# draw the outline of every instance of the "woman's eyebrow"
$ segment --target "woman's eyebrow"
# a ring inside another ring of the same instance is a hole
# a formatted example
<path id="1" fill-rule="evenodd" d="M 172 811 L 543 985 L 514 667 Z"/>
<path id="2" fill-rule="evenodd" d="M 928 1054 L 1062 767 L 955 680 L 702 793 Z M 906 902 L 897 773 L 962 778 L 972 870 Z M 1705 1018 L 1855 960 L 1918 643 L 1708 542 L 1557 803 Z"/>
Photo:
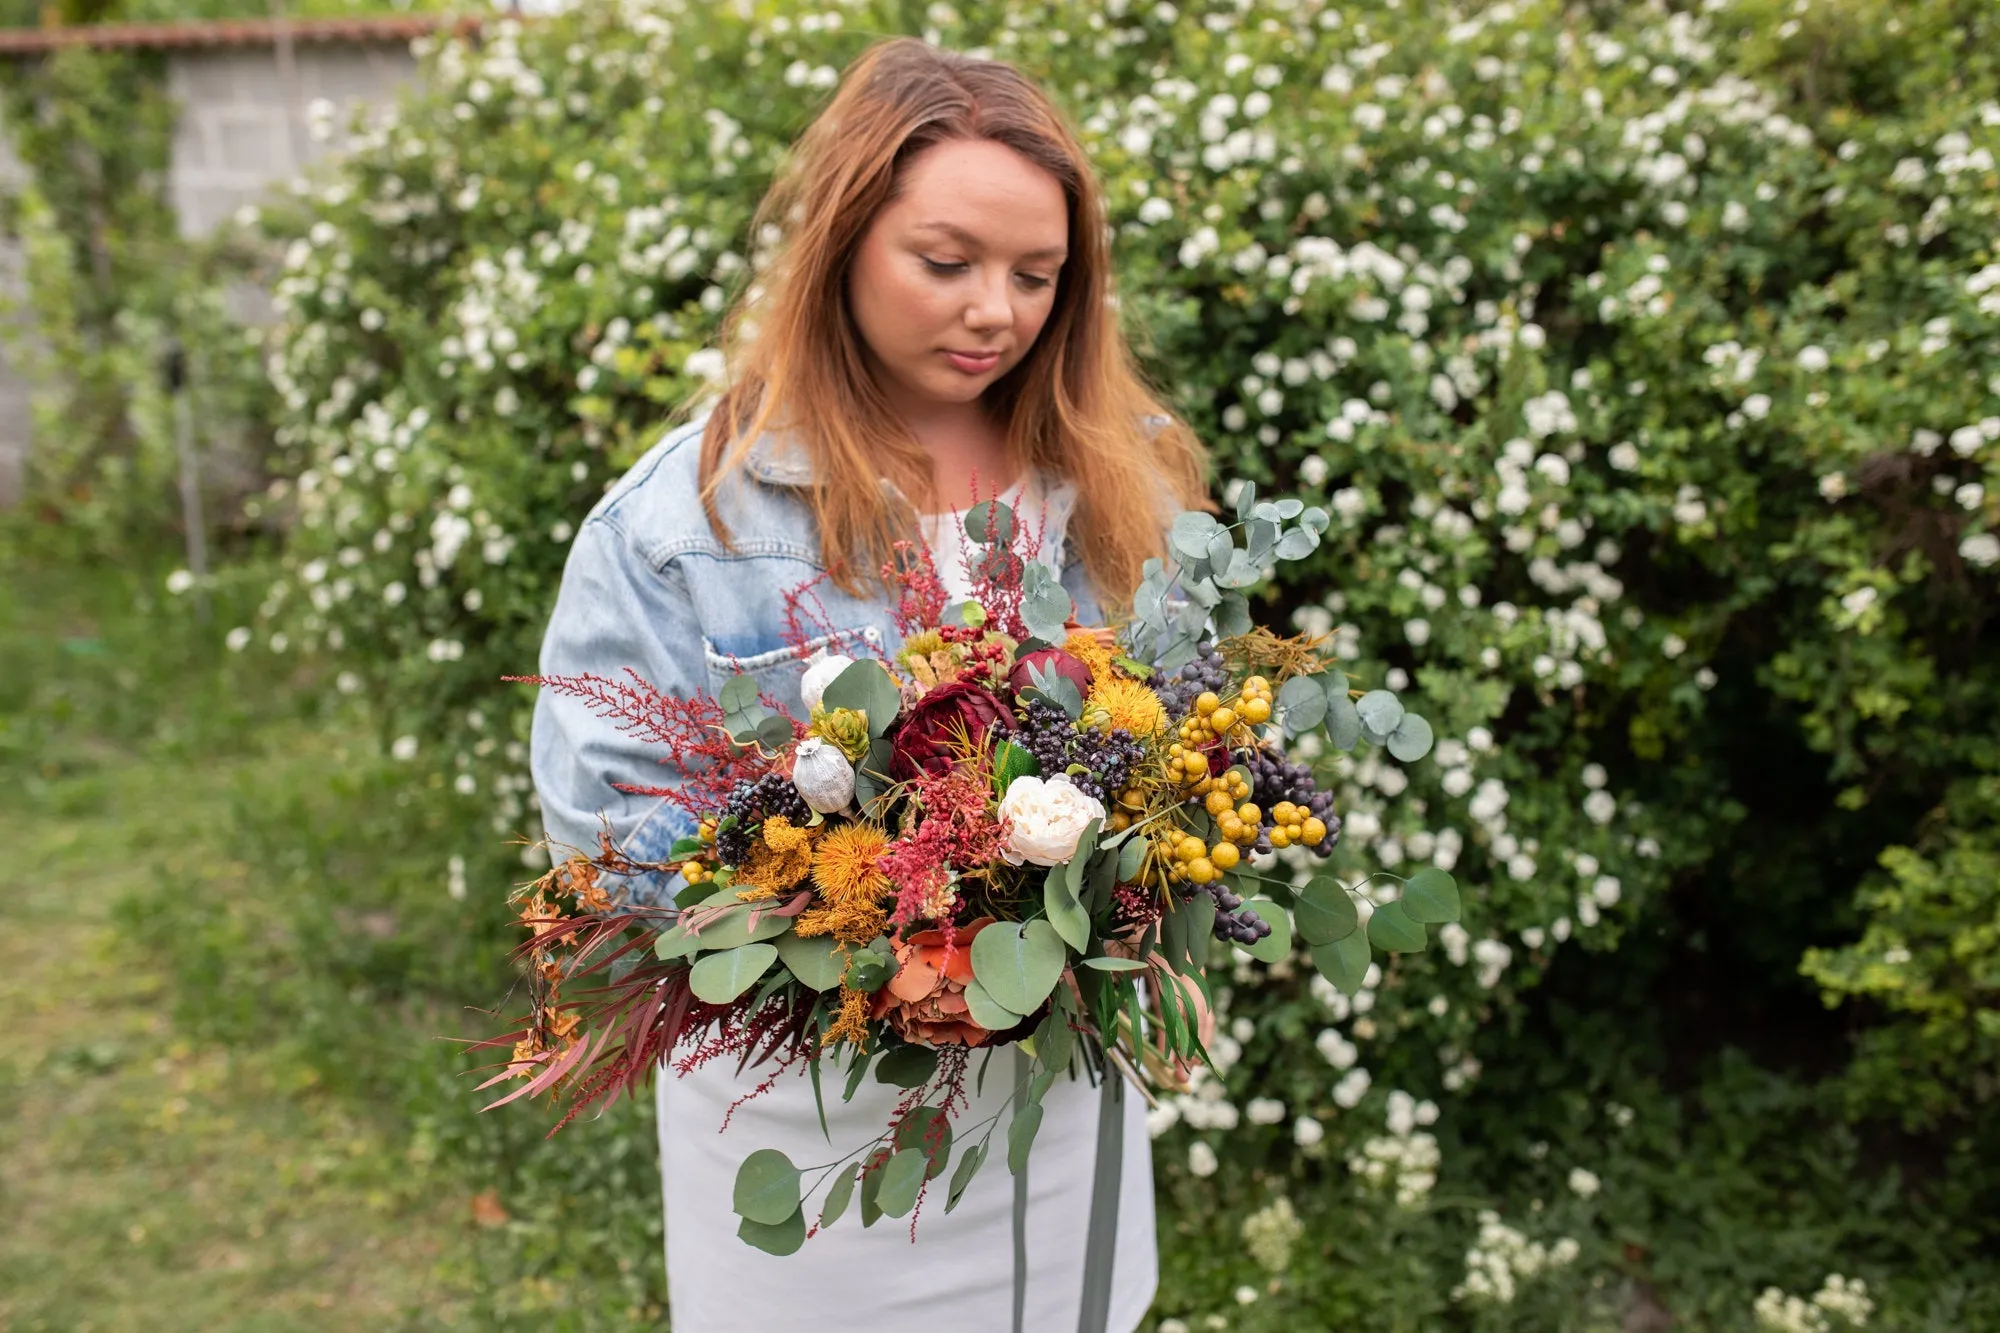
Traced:
<path id="1" fill-rule="evenodd" d="M 938 220 L 916 224 L 915 230 L 925 230 L 942 232 L 963 244 L 974 249 L 984 249 L 984 244 L 970 232 L 949 222 Z M 1021 257 L 1030 260 L 1043 259 L 1061 260 L 1066 258 L 1066 247 L 1057 246 L 1038 249 L 1027 253 Z"/>

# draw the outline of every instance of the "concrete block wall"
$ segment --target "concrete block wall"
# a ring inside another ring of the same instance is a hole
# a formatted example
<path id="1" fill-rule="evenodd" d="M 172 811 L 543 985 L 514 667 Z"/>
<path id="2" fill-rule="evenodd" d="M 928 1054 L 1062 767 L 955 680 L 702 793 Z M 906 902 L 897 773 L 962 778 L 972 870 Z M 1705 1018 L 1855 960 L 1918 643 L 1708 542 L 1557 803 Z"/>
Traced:
<path id="1" fill-rule="evenodd" d="M 416 77 L 417 66 L 405 45 L 314 44 L 294 47 L 291 78 L 287 78 L 274 48 L 266 46 L 200 49 L 176 52 L 169 62 L 168 91 L 179 107 L 168 188 L 185 235 L 204 235 L 245 203 L 254 203 L 269 187 L 286 181 L 340 145 L 314 141 L 306 109 L 321 98 L 334 106 L 340 124 L 354 105 L 387 102 Z"/>

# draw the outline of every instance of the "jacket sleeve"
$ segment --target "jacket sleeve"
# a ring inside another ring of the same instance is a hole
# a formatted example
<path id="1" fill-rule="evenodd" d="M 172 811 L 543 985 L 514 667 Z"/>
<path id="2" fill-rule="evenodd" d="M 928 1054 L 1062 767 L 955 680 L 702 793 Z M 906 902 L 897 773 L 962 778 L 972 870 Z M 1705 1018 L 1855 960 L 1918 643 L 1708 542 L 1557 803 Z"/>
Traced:
<path id="1" fill-rule="evenodd" d="M 638 553 L 614 516 L 601 513 L 586 520 L 572 546 L 540 654 L 542 676 L 596 675 L 619 680 L 628 667 L 661 692 L 686 699 L 707 689 L 701 630 L 678 566 L 656 569 Z M 537 699 L 532 724 L 530 764 L 545 830 L 559 860 L 570 847 L 594 854 L 603 829 L 635 861 L 665 861 L 674 841 L 693 832 L 694 818 L 665 798 L 620 792 L 613 783 L 669 787 L 683 774 L 671 756 L 593 712 L 585 703 L 544 688 Z M 627 884 L 624 897 L 635 905 L 669 906 L 680 877 L 654 873 Z"/>

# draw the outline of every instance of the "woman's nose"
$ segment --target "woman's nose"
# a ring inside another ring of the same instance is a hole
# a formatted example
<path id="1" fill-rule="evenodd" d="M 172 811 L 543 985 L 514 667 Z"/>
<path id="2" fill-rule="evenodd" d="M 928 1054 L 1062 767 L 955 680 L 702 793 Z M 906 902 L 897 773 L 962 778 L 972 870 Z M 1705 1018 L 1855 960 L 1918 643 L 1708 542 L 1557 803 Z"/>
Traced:
<path id="1" fill-rule="evenodd" d="M 1005 287 L 1005 273 L 992 278 L 984 278 L 978 283 L 972 300 L 965 313 L 964 319 L 969 329 L 988 330 L 1003 328 L 1012 322 L 1012 311 Z"/>

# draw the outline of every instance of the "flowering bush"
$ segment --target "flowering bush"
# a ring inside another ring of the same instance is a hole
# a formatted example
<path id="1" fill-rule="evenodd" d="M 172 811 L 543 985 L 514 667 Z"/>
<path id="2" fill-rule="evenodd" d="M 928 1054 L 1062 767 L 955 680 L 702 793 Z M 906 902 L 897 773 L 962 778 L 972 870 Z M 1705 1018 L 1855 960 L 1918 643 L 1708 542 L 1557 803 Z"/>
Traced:
<path id="1" fill-rule="evenodd" d="M 1916 1125 L 1991 1107 L 2000 1048 L 1992 922 L 2000 581 L 2000 31 L 1981 8 L 1929 3 L 1627 5 L 1590 13 L 1536 0 L 1462 11 L 1269 1 L 1199 5 L 968 0 L 925 10 L 926 36 L 1019 61 L 1069 102 L 1107 182 L 1129 324 L 1151 368 L 1219 457 L 1223 490 L 1247 479 L 1323 503 L 1335 523 L 1259 614 L 1326 634 L 1351 674 L 1419 697 L 1438 734 L 1434 765 L 1328 759 L 1346 821 L 1340 865 L 1441 866 L 1470 886 L 1465 926 L 1440 930 L 1441 952 L 1372 969 L 1352 1000 L 1293 965 L 1242 960 L 1220 1003 L 1215 1076 L 1155 1114 L 1198 1175 L 1230 1154 L 1318 1172 L 1317 1157 L 1380 1163 L 1389 1200 L 1411 1176 L 1411 1144 L 1367 1150 L 1391 1091 L 1476 1092 L 1521 998 L 1578 952 L 1621 948 L 1623 975 L 1688 1008 L 1711 1043 L 1735 1015 L 1700 1011 L 1713 976 L 1735 968 L 1790 1005 L 1802 963 L 1828 998 L 1874 1001 L 1849 1092 Z M 425 95 L 369 128 L 341 171 L 265 220 L 291 240 L 268 362 L 296 472 L 268 501 L 297 514 L 293 558 L 252 637 L 342 654 L 353 683 L 393 713 L 412 763 L 437 765 L 506 832 L 532 828 L 521 744 L 530 699 L 493 686 L 532 658 L 571 531 L 606 483 L 658 436 L 666 413 L 720 370 L 709 336 L 773 238 L 743 234 L 779 155 L 871 33 L 898 27 L 894 7 L 783 1 L 740 12 L 629 0 L 437 48 Z"/>

